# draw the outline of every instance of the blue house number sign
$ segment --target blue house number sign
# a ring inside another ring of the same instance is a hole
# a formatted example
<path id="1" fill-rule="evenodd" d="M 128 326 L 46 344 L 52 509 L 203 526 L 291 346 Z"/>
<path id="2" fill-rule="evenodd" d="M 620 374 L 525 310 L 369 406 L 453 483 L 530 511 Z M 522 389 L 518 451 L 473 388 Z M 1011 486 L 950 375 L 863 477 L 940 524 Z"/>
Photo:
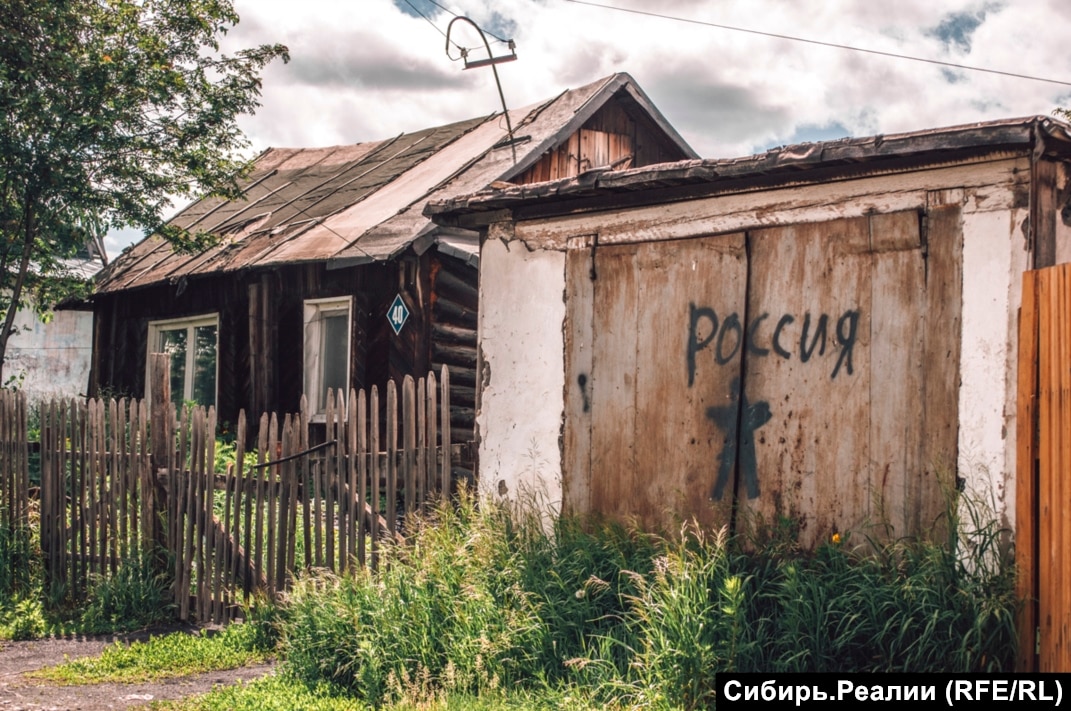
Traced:
<path id="1" fill-rule="evenodd" d="M 395 334 L 398 335 L 410 314 L 408 309 L 402 299 L 400 294 L 397 294 L 387 312 L 387 318 Z"/>

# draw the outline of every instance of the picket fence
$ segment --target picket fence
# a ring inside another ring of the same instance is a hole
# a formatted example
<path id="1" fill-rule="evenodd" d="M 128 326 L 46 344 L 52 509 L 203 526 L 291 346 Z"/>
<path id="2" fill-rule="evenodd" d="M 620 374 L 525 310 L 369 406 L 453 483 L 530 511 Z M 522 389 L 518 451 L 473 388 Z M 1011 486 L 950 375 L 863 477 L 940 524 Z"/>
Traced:
<path id="1" fill-rule="evenodd" d="M 295 415 L 261 415 L 252 438 L 243 411 L 234 430 L 233 463 L 217 465 L 217 421 L 215 409 L 176 407 L 153 393 L 154 408 L 146 400 L 53 401 L 40 409 L 40 492 L 29 487 L 25 398 L 7 392 L 0 399 L 0 524 L 26 523 L 36 493 L 40 508 L 40 537 L 47 587 L 53 598 L 84 595 L 94 580 L 118 574 L 126 563 L 147 566 L 170 576 L 177 616 L 183 620 L 226 622 L 254 595 L 279 596 L 301 572 L 321 567 L 341 574 L 353 566 L 377 565 L 382 547 L 403 534 L 407 516 L 451 494 L 453 465 L 465 463 L 468 447 L 450 444 L 448 368 L 443 368 L 440 383 L 432 372 L 417 381 L 407 376 L 400 388 L 389 382 L 382 403 L 378 390 L 329 393 L 326 413 L 314 418 L 304 405 Z M 257 442 L 255 450 L 247 455 L 245 441 Z"/>

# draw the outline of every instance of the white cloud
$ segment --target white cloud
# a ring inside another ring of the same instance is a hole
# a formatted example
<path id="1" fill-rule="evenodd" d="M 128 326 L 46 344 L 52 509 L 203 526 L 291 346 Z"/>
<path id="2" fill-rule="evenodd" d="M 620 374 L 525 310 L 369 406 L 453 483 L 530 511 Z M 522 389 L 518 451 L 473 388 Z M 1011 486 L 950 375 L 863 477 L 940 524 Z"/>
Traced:
<path id="1" fill-rule="evenodd" d="M 840 130 L 860 136 L 1051 112 L 1058 104 L 1071 102 L 1071 87 L 973 72 L 596 8 L 563 0 L 454 0 L 442 3 L 486 26 L 514 28 L 519 61 L 498 66 L 508 104 L 515 109 L 619 70 L 631 73 L 686 139 L 703 157 L 734 157 L 793 141 L 833 137 Z M 290 48 L 291 64 L 275 63 L 264 75 L 262 110 L 241 122 L 254 147 L 325 145 L 373 140 L 501 109 L 490 69 L 465 70 L 445 56 L 443 34 L 450 17 L 438 9 L 431 19 L 438 29 L 387 0 L 235 0 L 242 21 L 226 39 L 229 48 L 281 41 Z M 896 4 L 834 0 L 803 4 L 792 0 L 592 0 L 599 3 L 900 54 L 1071 81 L 1071 55 L 1065 49 L 1071 30 L 1071 7 L 1062 0 L 904 0 Z M 474 47 L 478 38 L 461 23 L 455 24 L 456 40 Z"/>

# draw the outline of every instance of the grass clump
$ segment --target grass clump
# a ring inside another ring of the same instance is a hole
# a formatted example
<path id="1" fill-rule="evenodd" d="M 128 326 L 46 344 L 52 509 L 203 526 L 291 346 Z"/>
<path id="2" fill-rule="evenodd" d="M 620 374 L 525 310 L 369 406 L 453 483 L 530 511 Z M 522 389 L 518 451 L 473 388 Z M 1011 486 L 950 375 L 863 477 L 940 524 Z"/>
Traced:
<path id="1" fill-rule="evenodd" d="M 104 683 L 132 683 L 163 679 L 211 671 L 235 668 L 263 660 L 273 651 L 259 647 L 260 632 L 255 625 L 235 623 L 214 634 L 203 631 L 198 635 L 179 632 L 151 638 L 145 642 L 134 642 L 128 646 L 118 642 L 109 647 L 98 657 L 76 660 L 30 673 L 34 677 L 65 685 Z"/>
<path id="2" fill-rule="evenodd" d="M 148 552 L 136 552 L 123 561 L 114 575 L 94 581 L 89 592 L 87 602 L 81 616 L 81 628 L 87 632 L 131 631 L 174 620 L 174 607 L 168 574 L 161 571 L 168 569 L 160 565 L 155 555 Z"/>
<path id="3" fill-rule="evenodd" d="M 297 678 L 314 685 L 322 681 L 375 705 L 407 697 L 431 696 L 441 690 L 470 693 L 490 691 L 520 681 L 531 667 L 546 630 L 539 621 L 534 600 L 521 584 L 520 559 L 510 543 L 514 537 L 506 511 L 478 511 L 473 500 L 463 495 L 459 508 L 440 507 L 435 518 L 416 522 L 409 543 L 384 547 L 378 573 L 361 570 L 342 578 L 323 574 L 298 582 L 288 605 L 286 631 L 287 667 Z"/>

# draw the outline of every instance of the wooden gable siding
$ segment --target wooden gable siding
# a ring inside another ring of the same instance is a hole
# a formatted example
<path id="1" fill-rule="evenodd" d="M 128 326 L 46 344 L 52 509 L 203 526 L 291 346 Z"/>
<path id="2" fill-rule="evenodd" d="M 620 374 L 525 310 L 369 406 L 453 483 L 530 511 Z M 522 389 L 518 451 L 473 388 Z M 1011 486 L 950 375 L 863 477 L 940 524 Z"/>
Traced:
<path id="1" fill-rule="evenodd" d="M 573 177 L 595 168 L 606 167 L 620 160 L 631 157 L 631 161 L 623 162 L 618 168 L 637 167 L 681 158 L 679 149 L 673 147 L 647 122 L 637 120 L 618 103 L 611 102 L 594 114 L 577 132 L 572 134 L 558 146 L 544 154 L 537 163 L 513 181 L 523 184 Z"/>

